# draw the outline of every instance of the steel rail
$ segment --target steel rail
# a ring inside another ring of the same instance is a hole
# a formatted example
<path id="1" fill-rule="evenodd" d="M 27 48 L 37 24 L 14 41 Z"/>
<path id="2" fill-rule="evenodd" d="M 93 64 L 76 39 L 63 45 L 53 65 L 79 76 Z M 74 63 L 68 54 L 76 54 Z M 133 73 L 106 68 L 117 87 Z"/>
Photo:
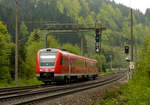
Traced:
<path id="1" fill-rule="evenodd" d="M 31 87 L 35 88 L 33 87 L 38 87 L 42 85 L 35 85 L 33 86 L 26 86 L 14 87 L 2 88 L 0 88 L 0 92 L 8 91 L 15 90 L 24 89 L 33 88 Z"/>
<path id="2" fill-rule="evenodd" d="M 15 104 L 16 105 L 24 105 L 35 104 L 35 105 L 40 102 L 43 101 L 48 101 L 52 99 L 53 99 L 67 95 L 72 94 L 78 92 L 79 92 L 90 89 L 95 88 L 97 87 L 106 85 L 121 79 L 121 78 L 125 76 L 122 75 L 121 76 L 115 77 L 114 76 L 112 80 L 112 78 L 110 79 L 105 80 L 98 83 L 94 83 L 91 85 L 92 84 L 88 85 L 84 86 L 85 87 L 82 86 L 77 88 L 71 89 L 68 90 L 68 88 L 66 91 L 62 91 L 58 93 L 55 93 L 55 94 L 44 97 L 31 100 Z"/>
<path id="3" fill-rule="evenodd" d="M 13 94 L 22 93 L 29 91 L 33 89 L 36 89 L 48 86 L 52 86 L 50 85 L 34 85 L 32 86 L 26 86 L 16 87 L 4 88 L 0 88 L 0 97 L 9 95 Z"/>
<path id="4" fill-rule="evenodd" d="M 102 81 L 102 80 L 98 82 L 95 82 L 83 84 L 84 85 L 78 84 L 74 86 L 64 86 L 63 88 L 63 86 L 56 88 L 57 87 L 53 88 L 50 88 L 45 90 L 41 90 L 28 93 L 16 95 L 5 97 L 1 97 L 0 100 L 2 102 L 6 100 L 8 101 L 11 100 L 18 98 L 25 97 L 27 97 L 35 95 L 40 95 L 38 96 L 45 94 L 58 92 L 71 90 L 84 87 L 88 87 L 90 85 L 94 85 L 99 83 L 99 82 L 104 83 L 108 81 L 112 81 L 115 77 L 116 79 L 116 75 L 121 74 L 120 73 L 114 74 L 114 76 L 108 79 Z M 29 101 L 25 101 L 28 102 L 33 101 L 31 100 L 27 100 Z M 39 100 L 37 99 L 32 99 L 35 100 Z M 17 101 L 15 104 L 17 105 Z"/>

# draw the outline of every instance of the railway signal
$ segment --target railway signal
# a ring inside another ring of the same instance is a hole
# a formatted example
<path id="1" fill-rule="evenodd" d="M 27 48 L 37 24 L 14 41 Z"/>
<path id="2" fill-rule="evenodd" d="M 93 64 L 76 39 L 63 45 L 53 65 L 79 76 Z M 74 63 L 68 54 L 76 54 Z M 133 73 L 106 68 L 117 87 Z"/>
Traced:
<path id="1" fill-rule="evenodd" d="M 100 52 L 100 46 L 99 48 L 100 44 L 100 37 L 101 39 L 100 29 L 96 29 L 95 32 L 96 36 L 95 34 L 95 52 L 98 53 Z"/>
<path id="2" fill-rule="evenodd" d="M 96 42 L 99 42 L 99 34 L 96 34 L 95 39 Z"/>
<path id="3" fill-rule="evenodd" d="M 129 52 L 129 46 L 125 46 L 125 53 L 128 54 Z"/>
<path id="4" fill-rule="evenodd" d="M 101 46 L 101 35 L 103 30 L 107 30 L 106 29 L 102 24 L 87 24 L 85 28 L 85 25 L 81 24 L 69 24 L 71 23 L 67 24 L 66 23 L 64 24 L 47 24 L 39 30 L 43 31 L 47 31 L 49 33 L 45 34 L 44 32 L 43 39 L 43 48 L 46 48 L 46 41 L 45 37 L 46 38 L 45 36 L 52 32 L 54 33 L 55 32 L 60 32 L 58 33 L 63 32 L 77 32 L 81 31 L 84 32 L 84 31 L 86 32 L 91 30 L 95 30 L 95 39 L 96 47 L 95 45 L 96 51 L 96 52 L 100 52 Z M 82 40 L 81 43 L 83 43 Z"/>
<path id="5" fill-rule="evenodd" d="M 96 34 L 95 37 L 95 41 L 98 42 L 99 42 L 100 34 L 99 33 L 99 29 L 96 29 L 96 33 L 95 31 Z"/>

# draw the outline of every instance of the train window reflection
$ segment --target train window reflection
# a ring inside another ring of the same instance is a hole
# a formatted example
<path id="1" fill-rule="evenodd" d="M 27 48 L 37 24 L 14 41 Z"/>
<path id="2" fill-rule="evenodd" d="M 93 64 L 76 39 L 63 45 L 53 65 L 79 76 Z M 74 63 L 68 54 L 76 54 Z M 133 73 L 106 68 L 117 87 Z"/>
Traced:
<path id="1" fill-rule="evenodd" d="M 45 68 L 54 67 L 56 58 L 56 53 L 46 52 L 41 52 L 40 55 L 40 66 L 41 68 Z"/>

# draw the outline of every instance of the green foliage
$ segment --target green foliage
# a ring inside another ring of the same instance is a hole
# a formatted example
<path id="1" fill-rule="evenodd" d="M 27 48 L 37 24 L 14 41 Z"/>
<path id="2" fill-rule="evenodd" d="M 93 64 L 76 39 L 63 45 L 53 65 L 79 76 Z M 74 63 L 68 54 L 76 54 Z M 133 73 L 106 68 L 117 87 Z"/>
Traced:
<path id="1" fill-rule="evenodd" d="M 60 44 L 59 43 L 54 36 L 48 36 L 47 39 L 47 48 L 60 48 Z"/>
<path id="2" fill-rule="evenodd" d="M 91 56 L 91 58 L 96 59 L 98 62 L 99 71 L 104 72 L 106 71 L 106 59 L 104 55 L 98 56 L 100 55 L 95 55 Z"/>
<path id="3" fill-rule="evenodd" d="M 42 84 L 42 82 L 37 80 L 37 79 L 35 76 L 34 78 L 28 79 L 19 79 L 18 82 L 18 86 L 29 86 L 38 85 Z M 3 81 L 3 82 L 0 83 L 0 87 L 15 87 L 16 85 L 15 86 L 15 81 L 12 81 L 9 83 Z"/>
<path id="4" fill-rule="evenodd" d="M 29 86 L 38 85 L 42 84 L 42 82 L 37 80 L 37 78 L 35 76 L 34 78 L 26 79 L 19 79 L 19 83 L 18 81 L 19 84 L 17 85 L 22 86 Z"/>
<path id="5" fill-rule="evenodd" d="M 23 66 L 24 68 L 22 70 L 22 77 L 28 79 L 33 78 L 31 77 L 35 76 L 36 61 L 36 54 L 38 50 L 42 48 L 42 45 L 41 34 L 39 30 L 34 30 L 36 31 L 32 32 L 26 44 L 26 48 L 25 46 L 26 51 L 26 55 L 25 62 L 23 62 Z"/>
<path id="6" fill-rule="evenodd" d="M 63 4 L 59 1 L 57 1 L 57 7 L 59 10 L 62 15 L 64 12 L 64 8 Z"/>
<path id="7" fill-rule="evenodd" d="M 20 34 L 21 38 L 24 38 L 29 34 L 27 26 L 23 23 L 25 22 L 22 22 L 20 26 Z"/>
<path id="8" fill-rule="evenodd" d="M 119 94 L 115 91 L 116 92 L 111 92 L 108 94 L 101 100 L 99 105 L 149 105 L 150 103 L 150 81 L 150 59 L 150 37 L 148 34 L 146 38 L 146 39 L 142 48 L 140 49 L 138 59 L 136 63 L 136 70 L 133 76 L 132 80 L 130 80 L 128 84 L 123 87 L 120 88 L 119 90 L 120 90 Z"/>
<path id="9" fill-rule="evenodd" d="M 25 44 L 27 39 L 27 36 L 29 36 L 29 33 L 27 27 L 24 23 L 23 21 L 20 26 L 19 35 L 20 35 L 19 48 L 19 76 L 20 78 L 24 78 L 24 73 L 25 73 L 24 69 L 25 63 L 24 65 L 26 56 Z"/>
<path id="10" fill-rule="evenodd" d="M 119 72 L 119 70 L 116 70 L 106 69 L 104 73 L 104 71 L 99 73 L 101 74 L 99 75 L 104 74 L 108 74 L 112 73 Z"/>
<path id="11" fill-rule="evenodd" d="M 9 82 L 11 80 L 10 67 L 10 62 L 11 48 L 13 46 L 11 42 L 10 41 L 10 36 L 7 31 L 6 27 L 0 20 L 0 71 L 1 69 L 0 76 L 0 81 L 5 81 Z"/>
<path id="12" fill-rule="evenodd" d="M 64 44 L 61 48 L 65 49 L 70 52 L 75 54 L 80 55 L 80 48 L 76 45 L 74 46 L 68 43 L 66 44 Z"/>

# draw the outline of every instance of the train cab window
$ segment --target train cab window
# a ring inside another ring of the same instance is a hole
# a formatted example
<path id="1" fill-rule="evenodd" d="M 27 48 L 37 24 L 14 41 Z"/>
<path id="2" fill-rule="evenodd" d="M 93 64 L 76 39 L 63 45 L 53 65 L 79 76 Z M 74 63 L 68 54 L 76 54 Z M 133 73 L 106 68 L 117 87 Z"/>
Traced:
<path id="1" fill-rule="evenodd" d="M 41 52 L 40 55 L 40 68 L 45 68 L 54 67 L 56 59 L 56 52 L 52 53 L 53 52 Z"/>

